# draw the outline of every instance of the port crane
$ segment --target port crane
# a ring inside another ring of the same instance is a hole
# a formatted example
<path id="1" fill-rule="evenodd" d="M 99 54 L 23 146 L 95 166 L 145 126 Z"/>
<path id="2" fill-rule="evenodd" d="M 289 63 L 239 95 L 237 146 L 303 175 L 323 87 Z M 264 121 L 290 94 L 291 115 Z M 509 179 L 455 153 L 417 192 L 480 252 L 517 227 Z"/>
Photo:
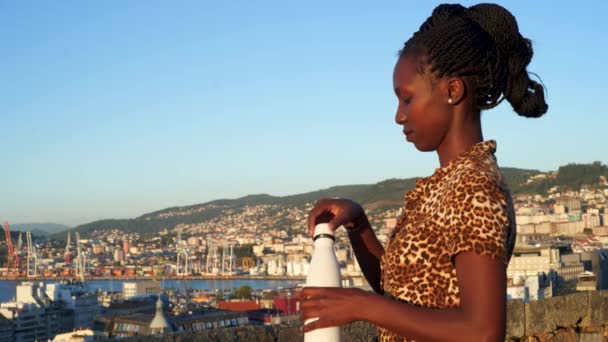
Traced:
<path id="1" fill-rule="evenodd" d="M 12 241 L 10 230 L 10 227 L 8 221 L 4 221 L 4 231 L 6 239 L 7 249 L 7 264 L 6 266 L 9 271 L 14 270 L 19 271 L 20 261 L 20 255 L 16 252 L 14 247 Z"/>

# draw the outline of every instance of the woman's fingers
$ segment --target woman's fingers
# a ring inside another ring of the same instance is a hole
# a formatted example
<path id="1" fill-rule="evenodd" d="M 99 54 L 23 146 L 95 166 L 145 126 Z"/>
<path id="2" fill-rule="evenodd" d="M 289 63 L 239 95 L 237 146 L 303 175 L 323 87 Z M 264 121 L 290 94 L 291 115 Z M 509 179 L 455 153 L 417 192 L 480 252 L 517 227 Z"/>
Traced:
<path id="1" fill-rule="evenodd" d="M 300 301 L 300 309 L 303 311 L 314 310 L 323 308 L 323 304 L 322 299 L 306 299 L 308 300 Z"/>
<path id="2" fill-rule="evenodd" d="M 314 236 L 314 229 L 317 224 L 322 223 L 328 223 L 330 229 L 333 231 L 343 226 L 350 228 L 362 217 L 366 215 L 360 205 L 350 200 L 344 199 L 321 199 L 315 204 L 314 208 L 310 211 L 308 219 L 308 231 L 310 236 Z"/>
<path id="3" fill-rule="evenodd" d="M 314 230 L 315 226 L 319 223 L 318 221 L 320 216 L 329 209 L 329 205 L 325 199 L 320 199 L 322 200 L 317 201 L 315 205 L 311 211 L 310 212 L 308 218 L 308 225 L 309 235 L 312 236 L 314 235 Z"/>
<path id="4" fill-rule="evenodd" d="M 314 208 L 310 212 L 308 218 L 308 231 L 310 236 L 314 236 L 314 229 L 317 224 L 323 223 L 327 223 L 330 225 L 330 229 L 334 230 L 336 228 L 335 223 L 332 223 L 340 209 L 335 200 L 329 199 L 321 199 L 316 203 Z"/>
<path id="5" fill-rule="evenodd" d="M 336 326 L 338 323 L 331 319 L 320 317 L 319 318 L 319 319 L 304 325 L 302 329 L 304 333 L 317 329 Z"/>
<path id="6" fill-rule="evenodd" d="M 328 287 L 323 287 L 307 286 L 309 287 L 304 287 L 301 291 L 299 297 L 300 295 L 301 300 L 313 299 L 317 299 L 326 295 L 327 292 L 330 291 L 336 288 Z"/>
<path id="7" fill-rule="evenodd" d="M 317 220 L 321 213 L 326 210 L 321 201 L 323 201 L 321 200 L 319 201 L 318 201 L 310 212 L 308 218 L 308 227 L 309 235 L 312 237 L 314 234 L 314 229 L 317 223 Z"/>
<path id="8" fill-rule="evenodd" d="M 301 309 L 301 313 L 300 320 L 304 322 L 309 319 L 316 318 L 320 317 L 323 313 L 323 309 L 319 308 L 308 308 L 306 309 Z"/>
<path id="9" fill-rule="evenodd" d="M 308 219 L 308 232 L 311 237 L 313 236 L 314 232 L 314 226 L 315 226 L 314 222 L 316 218 L 316 210 L 315 212 L 316 206 L 309 212 Z"/>
<path id="10" fill-rule="evenodd" d="M 325 310 L 326 306 L 326 299 L 327 297 L 323 294 L 326 292 L 326 288 L 311 287 L 305 287 L 299 296 L 300 300 L 301 320 L 305 320 L 311 318 L 318 317 Z"/>
<path id="11" fill-rule="evenodd" d="M 352 321 L 355 316 L 353 310 L 353 301 L 357 303 L 357 292 L 350 289 L 327 287 L 305 287 L 301 292 L 299 296 L 300 300 L 301 320 L 305 322 L 312 319 L 318 319 L 307 324 L 303 328 L 304 332 L 316 329 L 341 325 Z"/>
<path id="12" fill-rule="evenodd" d="M 347 214 L 344 210 L 340 210 L 330 222 L 329 224 L 332 231 L 334 231 L 344 224 L 348 219 Z"/>

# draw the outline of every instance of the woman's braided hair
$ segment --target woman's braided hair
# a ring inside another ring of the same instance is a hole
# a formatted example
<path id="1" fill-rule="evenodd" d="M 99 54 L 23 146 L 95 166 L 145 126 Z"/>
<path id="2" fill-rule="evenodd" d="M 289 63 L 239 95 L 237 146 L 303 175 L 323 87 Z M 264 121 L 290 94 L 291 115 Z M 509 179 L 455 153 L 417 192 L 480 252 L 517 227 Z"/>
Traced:
<path id="1" fill-rule="evenodd" d="M 531 41 L 521 36 L 516 20 L 508 10 L 496 4 L 480 4 L 467 8 L 460 5 L 444 4 L 436 7 L 430 17 L 423 23 L 418 31 L 405 43 L 399 55 L 414 54 L 425 58 L 424 63 L 430 65 L 430 71 L 439 77 L 448 76 L 456 76 L 465 77 L 473 88 L 475 99 L 476 109 L 481 110 L 495 107 L 505 98 L 510 102 L 513 108 L 519 115 L 527 117 L 539 117 L 546 113 L 548 106 L 545 101 L 543 86 L 531 79 L 526 69 L 533 55 Z"/>

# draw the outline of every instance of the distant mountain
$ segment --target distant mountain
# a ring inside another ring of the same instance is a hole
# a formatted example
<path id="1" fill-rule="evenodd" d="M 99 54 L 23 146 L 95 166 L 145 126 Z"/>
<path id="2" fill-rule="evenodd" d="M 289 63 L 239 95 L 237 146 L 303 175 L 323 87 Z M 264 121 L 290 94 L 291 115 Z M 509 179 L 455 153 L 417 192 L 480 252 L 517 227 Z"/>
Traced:
<path id="1" fill-rule="evenodd" d="M 336 186 L 312 192 L 288 196 L 274 196 L 266 194 L 249 195 L 238 199 L 221 199 L 201 204 L 179 207 L 172 207 L 149 213 L 133 219 L 110 219 L 97 221 L 77 226 L 72 230 L 80 232 L 81 236 L 86 237 L 95 230 L 105 230 L 116 229 L 126 232 L 137 232 L 143 234 L 151 234 L 166 229 L 171 229 L 180 224 L 193 224 L 215 219 L 229 211 L 234 212 L 242 211 L 246 206 L 274 205 L 283 208 L 297 207 L 303 209 L 306 204 L 312 203 L 321 198 L 330 197 L 349 198 L 361 204 L 369 212 L 399 208 L 402 204 L 404 193 L 414 188 L 417 177 L 407 179 L 390 179 L 374 184 Z M 514 168 L 502 168 L 503 173 L 513 193 L 536 193 L 543 194 L 554 186 L 564 190 L 572 189 L 577 190 L 584 186 L 598 186 L 608 179 L 608 167 L 598 162 L 590 164 L 571 164 L 560 167 L 557 171 L 544 173 L 540 171 Z M 64 239 L 66 234 L 53 234 L 53 238 Z"/>
<path id="2" fill-rule="evenodd" d="M 71 227 L 65 225 L 53 223 L 29 223 L 25 224 L 10 224 L 11 231 L 20 231 L 24 232 L 29 231 L 36 235 L 48 235 L 57 233 L 65 231 L 71 228 Z"/>

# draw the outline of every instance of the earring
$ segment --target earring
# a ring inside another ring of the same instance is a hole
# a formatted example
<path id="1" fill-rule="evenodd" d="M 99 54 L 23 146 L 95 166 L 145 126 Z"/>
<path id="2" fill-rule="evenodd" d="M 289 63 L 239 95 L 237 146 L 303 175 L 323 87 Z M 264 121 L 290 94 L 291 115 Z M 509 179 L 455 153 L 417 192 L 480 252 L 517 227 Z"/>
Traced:
<path id="1" fill-rule="evenodd" d="M 451 105 L 453 101 L 450 97 L 448 100 L 449 105 L 450 103 Z"/>

